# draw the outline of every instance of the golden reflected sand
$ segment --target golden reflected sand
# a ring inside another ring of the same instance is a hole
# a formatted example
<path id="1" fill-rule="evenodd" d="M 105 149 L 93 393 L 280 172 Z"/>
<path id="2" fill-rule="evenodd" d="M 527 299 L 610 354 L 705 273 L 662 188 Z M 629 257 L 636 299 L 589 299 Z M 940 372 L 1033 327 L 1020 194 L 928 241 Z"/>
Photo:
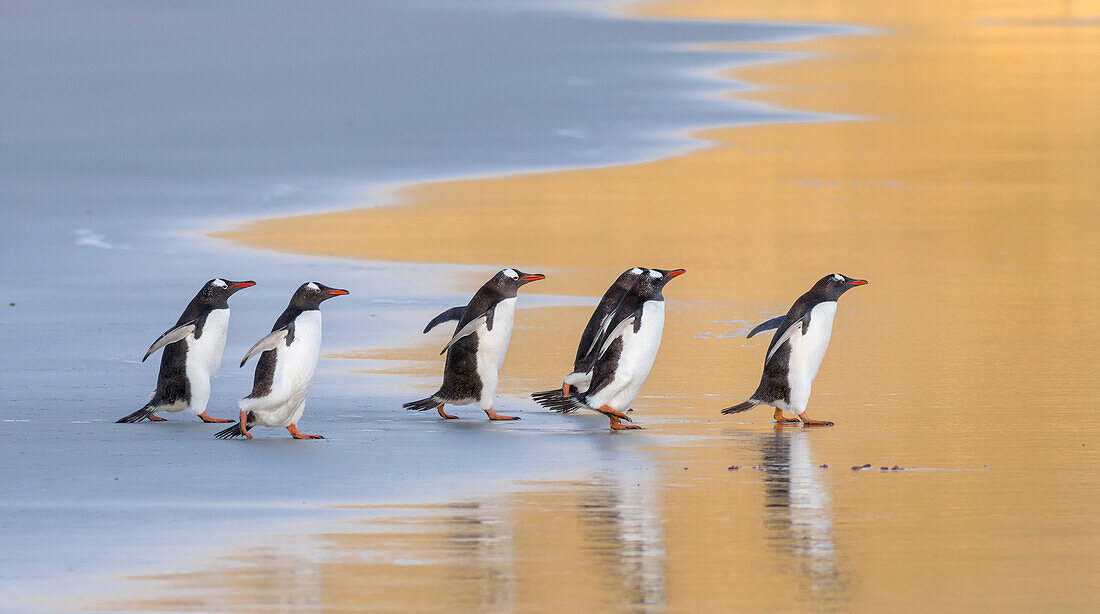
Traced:
<path id="1" fill-rule="evenodd" d="M 689 273 L 667 286 L 668 320 L 662 352 L 638 403 L 637 421 L 667 439 L 652 452 L 657 468 L 625 484 L 611 472 L 584 483 L 547 485 L 399 521 L 391 530 L 327 535 L 309 592 L 315 610 L 639 611 L 826 610 L 889 611 L 1088 609 L 1100 599 L 1100 539 L 1093 520 L 1100 503 L 1097 402 L 1100 219 L 1100 2 L 718 2 L 675 0 L 640 7 L 643 14 L 682 17 L 826 21 L 876 26 L 874 34 L 778 46 L 815 53 L 809 60 L 739 70 L 732 76 L 765 86 L 753 96 L 782 106 L 860 116 L 859 121 L 744 127 L 703 132 L 714 147 L 673 159 L 629 166 L 422 185 L 400 191 L 395 207 L 254 222 L 218 235 L 259 248 L 387 260 L 532 265 L 553 275 L 533 291 L 595 295 L 628 266 L 686 267 Z M 834 429 L 775 428 L 763 407 L 732 421 L 717 412 L 741 400 L 755 387 L 767 339 L 743 340 L 744 329 L 782 311 L 818 277 L 835 270 L 871 281 L 842 298 L 832 345 L 816 385 L 809 415 L 837 421 Z M 521 310 L 501 388 L 516 391 L 551 388 L 568 365 L 586 309 Z M 264 610 L 261 586 L 286 567 L 257 551 L 243 554 L 257 600 L 219 601 L 224 609 Z M 379 357 L 403 360 L 431 386 L 440 364 L 426 345 Z M 234 572 L 203 583 L 207 592 L 235 591 Z M 192 609 L 171 600 L 142 602 L 140 609 Z M 486 241 L 451 243 L 454 234 L 494 237 Z"/>

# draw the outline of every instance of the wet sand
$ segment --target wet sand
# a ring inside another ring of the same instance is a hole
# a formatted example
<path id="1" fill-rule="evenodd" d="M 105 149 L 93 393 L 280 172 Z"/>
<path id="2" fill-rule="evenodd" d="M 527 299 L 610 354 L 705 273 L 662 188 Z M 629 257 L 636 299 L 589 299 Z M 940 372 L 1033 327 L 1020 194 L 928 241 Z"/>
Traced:
<path id="1" fill-rule="evenodd" d="M 777 46 L 814 54 L 802 61 L 740 69 L 732 76 L 762 86 L 751 96 L 775 105 L 859 116 L 856 121 L 752 126 L 702 132 L 714 147 L 676 158 L 637 165 L 423 185 L 400 190 L 389 207 L 251 223 L 218 235 L 253 247 L 394 261 L 512 264 L 552 274 L 532 291 L 595 296 L 627 266 L 686 267 L 689 273 L 667 286 L 668 318 L 662 350 L 635 412 L 658 469 L 632 481 L 613 463 L 587 483 L 543 484 L 427 517 L 418 533 L 401 526 L 362 538 L 335 531 L 324 536 L 318 609 L 343 611 L 463 605 L 487 610 L 624 609 L 921 610 L 1087 608 L 1099 598 L 1100 543 L 1092 523 L 1100 502 L 1097 456 L 1097 300 L 1100 173 L 1100 6 L 1096 3 L 937 2 L 892 9 L 879 3 L 789 3 L 782 12 L 768 4 L 680 1 L 642 6 L 645 14 L 699 18 L 818 20 L 880 27 L 873 35 Z M 765 408 L 729 420 L 717 409 L 740 401 L 755 387 L 766 339 L 744 340 L 745 329 L 780 312 L 818 277 L 834 270 L 871 280 L 844 297 L 808 415 L 837 421 L 835 429 L 776 428 Z M 501 389 L 509 393 L 553 387 L 568 363 L 587 310 L 572 308 L 521 310 Z M 407 360 L 428 392 L 437 384 L 435 346 L 420 342 L 389 357 Z M 598 416 L 563 417 L 591 428 L 594 437 L 612 437 Z"/>

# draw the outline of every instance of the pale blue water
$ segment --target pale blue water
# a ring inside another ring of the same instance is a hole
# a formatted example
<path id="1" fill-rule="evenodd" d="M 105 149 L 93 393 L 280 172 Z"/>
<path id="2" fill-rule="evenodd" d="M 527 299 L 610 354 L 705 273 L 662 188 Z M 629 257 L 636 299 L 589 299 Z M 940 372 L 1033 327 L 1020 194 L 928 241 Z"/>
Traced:
<path id="1" fill-rule="evenodd" d="M 438 499 L 494 486 L 519 471 L 532 478 L 556 476 L 599 464 L 605 440 L 533 412 L 514 425 L 461 424 L 462 436 L 399 410 L 414 391 L 401 379 L 338 372 L 358 365 L 325 359 L 302 428 L 330 437 L 314 446 L 266 433 L 250 445 L 212 440 L 214 428 L 193 420 L 159 425 L 115 425 L 112 421 L 142 405 L 156 380 L 156 362 L 136 362 L 206 279 L 217 276 L 261 282 L 235 297 L 226 360 L 214 386 L 210 413 L 227 418 L 249 388 L 250 372 L 235 368 L 236 358 L 268 329 L 295 286 L 310 278 L 352 290 L 352 295 L 325 304 L 326 351 L 397 344 L 412 338 L 437 310 L 465 300 L 472 289 L 441 284 L 439 272 L 469 272 L 469 268 L 378 264 L 252 252 L 189 235 L 244 217 L 372 204 L 376 187 L 435 178 L 622 163 L 667 156 L 700 146 L 685 131 L 704 126 L 826 119 L 719 97 L 743 85 L 716 77 L 715 68 L 787 58 L 779 52 L 704 52 L 700 43 L 772 41 L 856 32 L 835 26 L 632 20 L 554 2 L 407 0 L 311 4 L 283 2 L 35 2 L 0 3 L 0 418 L 0 587 L 11 596 L 160 562 L 183 543 L 192 548 L 231 530 L 263 530 L 255 520 L 314 513 L 326 503 Z M 524 413 L 525 404 L 505 400 L 504 413 Z M 558 434 L 528 445 L 533 432 Z M 507 471 L 485 459 L 509 458 Z"/>

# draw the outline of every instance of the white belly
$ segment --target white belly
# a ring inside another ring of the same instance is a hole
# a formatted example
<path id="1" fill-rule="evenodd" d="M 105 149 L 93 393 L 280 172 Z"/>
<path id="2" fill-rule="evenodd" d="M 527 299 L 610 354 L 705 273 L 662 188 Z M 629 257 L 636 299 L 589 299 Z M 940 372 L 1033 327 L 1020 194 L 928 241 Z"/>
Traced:
<path id="1" fill-rule="evenodd" d="M 516 298 L 510 298 L 501 301 L 494 307 L 493 326 L 491 332 L 485 324 L 481 325 L 475 333 L 478 337 L 477 364 L 477 372 L 482 384 L 482 392 L 478 404 L 482 410 L 491 408 L 494 400 L 499 374 L 508 350 L 513 329 L 516 304 Z"/>
<path id="2" fill-rule="evenodd" d="M 641 329 L 635 334 L 633 326 L 629 326 L 623 334 L 623 345 L 613 381 L 588 399 L 588 404 L 594 408 L 608 406 L 617 411 L 623 412 L 630 408 L 640 391 L 652 367 L 662 339 L 665 311 L 665 301 L 647 301 L 643 306 Z"/>
<path id="3" fill-rule="evenodd" d="M 197 339 L 191 336 L 186 337 L 188 348 L 186 363 L 189 378 L 192 373 L 204 375 L 208 380 L 219 368 L 221 363 L 226 341 L 230 312 L 228 308 L 213 310 L 209 313 L 204 324 L 201 337 Z"/>
<path id="4" fill-rule="evenodd" d="M 788 381 L 791 389 L 789 409 L 799 414 L 805 411 L 809 400 L 812 386 L 824 358 L 831 336 L 837 305 L 835 301 L 820 303 L 813 308 L 810 315 L 810 324 L 805 334 L 794 333 L 790 338 L 790 353 Z"/>
<path id="5" fill-rule="evenodd" d="M 164 408 L 168 411 L 179 411 L 186 408 L 197 415 L 205 412 L 210 394 L 211 380 L 220 367 L 225 346 L 230 312 L 228 308 L 213 310 L 209 313 L 204 324 L 201 337 L 197 339 L 192 336 L 186 337 L 187 348 L 186 373 L 190 389 L 190 399 L 186 404 L 177 408 Z"/>
<path id="6" fill-rule="evenodd" d="M 281 427 L 288 426 L 300 416 L 300 410 L 314 382 L 322 340 L 320 310 L 312 310 L 300 314 L 295 321 L 294 340 L 290 345 L 280 345 L 276 350 L 276 365 L 270 393 L 264 397 L 243 399 L 240 403 L 241 410 L 254 412 L 257 424 L 264 426 Z"/>

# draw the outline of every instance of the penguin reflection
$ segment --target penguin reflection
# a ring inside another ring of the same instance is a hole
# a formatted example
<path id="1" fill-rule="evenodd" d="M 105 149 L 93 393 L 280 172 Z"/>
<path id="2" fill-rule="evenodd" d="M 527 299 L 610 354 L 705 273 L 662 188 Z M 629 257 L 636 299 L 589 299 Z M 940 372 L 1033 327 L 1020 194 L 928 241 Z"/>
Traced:
<path id="1" fill-rule="evenodd" d="M 443 531 L 446 538 L 446 545 L 442 562 L 454 570 L 462 570 L 449 581 L 460 581 L 461 591 L 483 607 L 514 603 L 516 596 L 516 579 L 517 557 L 514 540 L 514 528 L 508 520 L 512 514 L 505 502 L 496 500 L 454 504 L 447 506 L 448 513 L 443 517 Z"/>
<path id="2" fill-rule="evenodd" d="M 625 592 L 626 602 L 642 606 L 642 611 L 649 611 L 650 606 L 660 606 L 665 601 L 664 572 L 665 545 L 659 510 L 658 488 L 653 479 L 653 471 L 646 468 L 635 470 L 621 468 L 601 475 L 585 487 L 581 513 L 588 547 L 609 569 L 614 570 L 615 587 Z"/>
<path id="3" fill-rule="evenodd" d="M 816 594 L 832 594 L 840 589 L 833 536 L 833 523 L 829 497 L 821 469 L 812 461 L 810 443 L 807 431 L 786 428 L 776 425 L 774 434 L 763 436 L 761 442 L 765 475 L 765 524 L 770 542 L 793 558 L 789 567 L 794 575 L 809 582 L 811 590 Z"/>

